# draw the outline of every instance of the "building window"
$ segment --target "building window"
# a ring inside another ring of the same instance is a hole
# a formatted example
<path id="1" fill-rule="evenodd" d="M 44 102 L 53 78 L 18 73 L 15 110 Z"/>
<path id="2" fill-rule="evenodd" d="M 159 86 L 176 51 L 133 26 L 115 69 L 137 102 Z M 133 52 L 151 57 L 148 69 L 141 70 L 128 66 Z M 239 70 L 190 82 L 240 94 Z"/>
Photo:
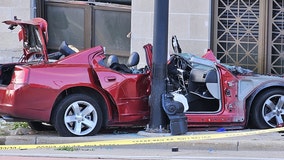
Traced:
<path id="1" fill-rule="evenodd" d="M 252 70 L 257 73 L 284 74 L 284 0 L 214 0 L 213 11 L 213 38 L 211 41 L 215 53 L 222 63 L 241 66 Z"/>

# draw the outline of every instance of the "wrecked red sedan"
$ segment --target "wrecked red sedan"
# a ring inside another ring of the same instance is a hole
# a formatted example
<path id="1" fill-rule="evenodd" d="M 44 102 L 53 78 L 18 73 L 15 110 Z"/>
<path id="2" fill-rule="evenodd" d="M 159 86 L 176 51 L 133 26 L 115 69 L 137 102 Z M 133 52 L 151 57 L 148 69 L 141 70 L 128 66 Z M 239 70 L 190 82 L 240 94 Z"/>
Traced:
<path id="1" fill-rule="evenodd" d="M 30 21 L 11 20 L 3 22 L 10 25 L 10 29 L 20 26 L 19 38 L 23 41 L 23 56 L 18 63 L 1 64 L 0 113 L 3 119 L 10 121 L 27 121 L 32 129 L 41 130 L 48 124 L 54 127 L 60 136 L 83 136 L 96 134 L 102 127 L 119 126 L 140 126 L 149 123 L 149 108 L 148 101 L 151 90 L 151 45 L 145 45 L 146 56 L 150 65 L 139 69 L 135 67 L 139 62 L 139 56 L 136 52 L 131 54 L 127 64 L 120 64 L 115 55 L 106 58 L 102 45 L 81 51 L 76 51 L 65 43 L 61 44 L 58 52 L 47 54 L 46 43 L 48 39 L 46 21 L 40 18 L 36 18 Z M 171 55 L 168 64 L 168 84 L 172 89 L 167 91 L 173 96 L 175 101 L 182 103 L 189 128 L 213 127 L 221 127 L 235 129 L 240 129 L 250 126 L 257 128 L 271 128 L 283 124 L 284 86 L 284 79 L 280 77 L 255 74 L 241 67 L 229 66 L 207 59 L 184 53 Z"/>

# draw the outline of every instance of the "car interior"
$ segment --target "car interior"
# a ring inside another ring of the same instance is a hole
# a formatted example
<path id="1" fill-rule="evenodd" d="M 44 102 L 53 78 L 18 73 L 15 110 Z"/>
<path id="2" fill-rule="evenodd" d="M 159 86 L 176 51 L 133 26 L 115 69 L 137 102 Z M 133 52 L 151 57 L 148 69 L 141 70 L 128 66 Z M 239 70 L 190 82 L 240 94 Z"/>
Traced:
<path id="1" fill-rule="evenodd" d="M 114 70 L 122 73 L 135 74 L 144 73 L 142 69 L 136 69 L 136 67 L 139 62 L 140 58 L 138 53 L 136 52 L 132 52 L 128 59 L 127 63 L 125 64 L 119 62 L 119 60 L 118 56 L 114 55 L 110 55 L 107 59 L 106 62 L 106 66 Z"/>

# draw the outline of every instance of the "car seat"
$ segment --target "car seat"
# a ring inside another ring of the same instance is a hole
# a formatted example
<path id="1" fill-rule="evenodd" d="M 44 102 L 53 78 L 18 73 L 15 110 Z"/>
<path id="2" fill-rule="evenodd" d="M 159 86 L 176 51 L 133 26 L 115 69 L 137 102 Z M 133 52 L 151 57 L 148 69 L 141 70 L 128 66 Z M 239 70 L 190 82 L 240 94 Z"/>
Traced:
<path id="1" fill-rule="evenodd" d="M 119 61 L 117 56 L 115 55 L 110 55 L 107 60 L 107 64 L 106 62 L 107 67 L 112 68 L 110 67 L 116 63 L 119 64 Z"/>
<path id="2" fill-rule="evenodd" d="M 132 70 L 129 68 L 124 64 L 120 64 L 117 56 L 115 55 L 110 55 L 107 60 L 107 65 L 106 63 L 107 67 L 108 67 L 116 71 L 124 73 L 132 73 Z"/>
<path id="3" fill-rule="evenodd" d="M 75 51 L 74 49 L 70 47 L 71 46 L 67 44 L 66 41 L 62 41 L 61 45 L 59 47 L 59 52 L 61 52 L 64 56 L 68 56 L 72 54 L 76 53 L 76 49 Z"/>
<path id="4" fill-rule="evenodd" d="M 120 64 L 118 60 L 118 57 L 116 55 L 112 55 L 108 57 L 107 62 L 107 66 L 112 69 L 123 73 L 133 73 L 133 69 L 130 69 L 130 67 L 132 67 L 136 66 L 139 62 L 139 54 L 137 52 L 133 52 L 129 57 L 126 65 L 124 64 Z"/>
<path id="5" fill-rule="evenodd" d="M 130 67 L 136 66 L 139 62 L 140 58 L 138 53 L 136 52 L 132 52 L 128 59 L 127 66 Z"/>

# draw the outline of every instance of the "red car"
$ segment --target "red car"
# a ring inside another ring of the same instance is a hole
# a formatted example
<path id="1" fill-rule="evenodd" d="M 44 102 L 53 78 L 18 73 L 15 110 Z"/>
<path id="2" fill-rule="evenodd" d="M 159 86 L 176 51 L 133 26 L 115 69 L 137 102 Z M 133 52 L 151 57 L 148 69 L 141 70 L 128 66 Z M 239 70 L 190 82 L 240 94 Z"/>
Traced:
<path id="1" fill-rule="evenodd" d="M 148 98 L 150 94 L 151 74 L 150 65 L 140 69 L 134 67 L 139 61 L 139 54 L 133 53 L 129 58 L 128 64 L 120 64 L 116 56 L 112 55 L 106 58 L 103 48 L 100 46 L 77 52 L 65 43 L 60 44 L 59 52 L 48 54 L 46 47 L 48 38 L 46 21 L 40 18 L 36 18 L 29 21 L 12 20 L 3 22 L 10 25 L 10 29 L 20 26 L 19 38 L 23 41 L 23 56 L 19 63 L 1 64 L 0 87 L 0 113 L 3 119 L 13 121 L 28 121 L 32 129 L 42 130 L 46 123 L 54 127 L 60 136 L 83 136 L 96 134 L 102 127 L 119 126 L 129 126 L 146 125 L 149 121 L 149 111 Z M 219 63 L 213 58 L 209 56 L 202 58 L 185 53 L 173 54 L 168 63 L 168 82 L 173 88 L 167 92 L 173 95 L 175 101 L 181 102 L 184 107 L 184 112 L 190 128 L 211 127 L 222 127 L 234 129 L 242 129 L 249 125 L 256 128 L 270 128 L 283 124 L 284 84 L 284 79 L 276 76 L 267 76 L 255 74 L 241 67 L 229 66 Z M 145 45 L 147 61 L 151 64 L 152 53 L 151 45 Z"/>

